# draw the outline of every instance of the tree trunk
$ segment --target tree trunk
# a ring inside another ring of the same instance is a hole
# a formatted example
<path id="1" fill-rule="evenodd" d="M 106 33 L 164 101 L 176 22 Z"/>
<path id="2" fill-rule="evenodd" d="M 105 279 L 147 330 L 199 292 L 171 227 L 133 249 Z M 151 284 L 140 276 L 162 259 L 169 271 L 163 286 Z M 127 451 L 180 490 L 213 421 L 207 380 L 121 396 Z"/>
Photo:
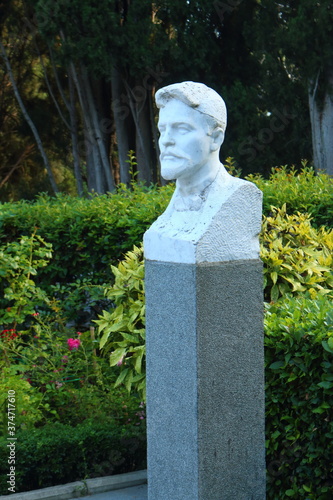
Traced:
<path id="1" fill-rule="evenodd" d="M 155 119 L 154 113 L 153 98 L 153 93 L 150 91 L 148 95 L 149 105 L 150 121 L 152 133 L 153 143 L 153 147 L 155 154 L 155 159 L 153 167 L 153 181 L 156 185 L 156 183 L 161 183 L 162 179 L 160 173 L 161 170 L 160 165 L 160 156 L 159 139 L 159 135 L 157 125 Z"/>
<path id="2" fill-rule="evenodd" d="M 23 115 L 29 126 L 33 134 L 37 144 L 39 150 L 43 160 L 44 165 L 48 174 L 49 180 L 54 193 L 59 192 L 54 176 L 41 140 L 38 132 L 26 109 L 19 92 L 6 51 L 1 41 L 0 42 L 0 48 L 2 56 L 4 60 L 13 89 L 14 93 Z"/>
<path id="3" fill-rule="evenodd" d="M 86 157 L 87 181 L 88 187 L 88 191 L 94 191 L 100 194 L 99 186 L 102 186 L 102 182 L 100 178 L 100 169 L 98 169 L 95 163 L 97 156 L 94 152 L 96 145 L 93 136 L 88 107 L 84 89 L 81 80 L 75 67 L 74 63 L 70 63 L 70 70 L 77 92 L 79 99 L 82 114 L 84 129 L 84 146 Z"/>
<path id="4" fill-rule="evenodd" d="M 328 80 L 329 85 L 326 91 L 323 99 L 320 102 L 317 97 L 319 74 L 315 81 L 310 82 L 309 90 L 308 94 L 311 126 L 312 134 L 312 139 L 314 166 L 317 171 L 324 171 L 331 176 L 333 176 L 333 98 L 332 94 L 333 84 L 333 69 L 329 74 Z"/>
<path id="5" fill-rule="evenodd" d="M 154 156 L 152 136 L 150 117 L 149 104 L 147 97 L 144 102 L 136 102 L 137 122 L 137 139 L 136 152 L 138 167 L 138 180 L 150 184 L 153 179 L 152 175 L 154 160 Z"/>
<path id="6" fill-rule="evenodd" d="M 106 189 L 103 190 L 104 192 L 109 191 L 115 191 L 115 186 L 110 163 L 105 146 L 105 142 L 103 139 L 102 129 L 101 124 L 98 118 L 98 115 L 92 92 L 88 74 L 86 68 L 82 66 L 82 76 L 86 94 L 89 112 L 91 117 L 91 121 L 93 126 L 93 130 L 94 138 L 96 142 L 100 160 L 104 175 L 106 183 Z"/>
<path id="7" fill-rule="evenodd" d="M 149 103 L 147 97 L 147 89 L 141 85 L 131 88 L 129 84 L 124 80 L 129 103 L 136 129 L 136 153 L 137 161 L 138 179 L 147 183 L 148 184 L 152 182 L 152 166 L 154 163 L 153 157 L 154 157 L 150 119 Z"/>
<path id="8" fill-rule="evenodd" d="M 70 122 L 70 127 L 72 142 L 72 149 L 74 168 L 74 173 L 76 181 L 77 191 L 78 195 L 81 196 L 83 195 L 83 183 L 81 170 L 80 165 L 80 161 L 78 141 L 78 131 L 76 109 L 75 102 L 75 98 L 74 85 L 72 77 L 70 70 L 68 73 L 69 89 L 69 94 L 70 100 L 69 104 Z"/>
<path id="9" fill-rule="evenodd" d="M 97 116 L 97 112 L 92 95 L 89 79 L 85 69 L 84 68 L 81 75 L 77 70 L 72 62 L 71 69 L 75 85 L 78 93 L 84 124 L 84 129 L 87 165 L 87 169 L 88 187 L 89 191 L 94 191 L 100 194 L 114 190 L 114 184 L 111 171 L 109 159 L 105 150 L 105 145 L 103 141 L 101 129 Z"/>
<path id="10" fill-rule="evenodd" d="M 126 92 L 123 86 L 121 76 L 119 72 L 115 67 L 112 70 L 111 82 L 112 94 L 112 108 L 116 131 L 118 153 L 120 182 L 129 185 L 130 181 L 130 176 L 128 160 L 128 154 L 130 150 L 134 149 L 134 145 L 131 136 L 133 132 L 133 122 L 129 105 L 126 98 Z"/>

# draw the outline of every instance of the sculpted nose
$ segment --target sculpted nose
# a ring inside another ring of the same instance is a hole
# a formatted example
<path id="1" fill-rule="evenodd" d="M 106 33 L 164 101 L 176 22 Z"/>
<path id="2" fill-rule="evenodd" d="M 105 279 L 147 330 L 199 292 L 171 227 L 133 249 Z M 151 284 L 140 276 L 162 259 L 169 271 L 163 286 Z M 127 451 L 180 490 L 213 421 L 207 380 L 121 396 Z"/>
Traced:
<path id="1" fill-rule="evenodd" d="M 170 130 L 171 129 L 167 129 L 162 132 L 161 131 L 160 142 L 163 146 L 171 145 L 175 144 L 175 142 L 172 134 Z"/>

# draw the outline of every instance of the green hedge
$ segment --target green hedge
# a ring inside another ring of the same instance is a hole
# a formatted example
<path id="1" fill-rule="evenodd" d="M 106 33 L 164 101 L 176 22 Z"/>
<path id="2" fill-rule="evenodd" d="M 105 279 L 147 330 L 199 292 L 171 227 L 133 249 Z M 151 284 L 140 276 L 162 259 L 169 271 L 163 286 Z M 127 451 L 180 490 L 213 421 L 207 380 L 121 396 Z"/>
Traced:
<path id="1" fill-rule="evenodd" d="M 173 184 L 160 188 L 152 186 L 148 188 L 135 184 L 133 191 L 122 186 L 117 193 L 82 199 L 60 195 L 53 199 L 42 194 L 36 201 L 0 204 L 0 244 L 10 241 L 16 241 L 23 235 L 30 236 L 37 226 L 37 234 L 47 242 L 52 243 L 53 255 L 51 263 L 39 273 L 39 278 L 44 288 L 53 283 L 68 284 L 84 279 L 89 279 L 96 283 L 108 282 L 112 277 L 109 264 L 115 264 L 122 258 L 124 253 L 140 243 L 144 232 L 165 209 L 173 192 Z M 264 214 L 269 215 L 272 206 L 281 207 L 285 204 L 288 215 L 300 212 L 308 212 L 312 218 L 312 224 L 316 227 L 323 225 L 333 228 L 333 179 L 324 174 L 316 175 L 313 169 L 305 166 L 300 172 L 282 167 L 273 171 L 270 179 L 266 180 L 258 175 L 249 176 L 248 179 L 254 182 L 264 192 Z"/>
<path id="2" fill-rule="evenodd" d="M 285 498 L 324 500 L 333 499 L 333 423 L 332 419 L 333 399 L 333 305 L 331 300 L 321 295 L 315 300 L 308 297 L 299 298 L 289 296 L 267 306 L 265 317 L 266 404 L 267 467 L 268 471 L 267 498 L 273 500 Z"/>
<path id="3" fill-rule="evenodd" d="M 23 235 L 29 236 L 37 229 L 37 234 L 52 245 L 53 257 L 48 267 L 39 273 L 39 279 L 44 288 L 53 283 L 67 284 L 83 278 L 93 278 L 95 283 L 101 283 L 111 278 L 110 263 L 116 263 L 133 245 L 142 240 L 143 233 L 166 207 L 170 198 L 173 187 L 155 188 L 146 188 L 135 184 L 133 191 L 123 187 L 115 194 L 96 196 L 89 199 L 75 198 L 61 195 L 54 198 L 42 195 L 34 203 L 24 202 L 0 204 L 0 244 L 19 239 Z"/>
<path id="4" fill-rule="evenodd" d="M 308 167 L 303 161 L 303 168 L 299 171 L 294 168 L 282 167 L 273 169 L 269 179 L 265 179 L 259 175 L 251 175 L 246 178 L 254 183 L 264 192 L 263 203 L 263 211 L 265 215 L 269 215 L 272 206 L 277 207 L 282 207 L 285 203 L 287 213 L 291 215 L 300 212 L 308 212 L 312 218 L 312 223 L 315 227 L 319 227 L 323 225 L 327 227 L 333 227 L 333 178 L 322 172 L 316 174 L 313 168 Z"/>
<path id="5" fill-rule="evenodd" d="M 58 423 L 47 425 L 39 429 L 18 432 L 15 452 L 16 492 L 21 492 L 88 478 L 134 471 L 146 468 L 146 441 L 144 432 L 141 428 L 129 427 L 120 428 L 113 423 L 109 422 L 102 423 L 93 421 L 86 421 L 82 424 L 74 427 Z M 8 442 L 7 438 L 0 438 L 0 494 L 5 495 L 11 493 L 8 489 L 7 478 L 9 471 L 8 459 L 9 453 Z"/>

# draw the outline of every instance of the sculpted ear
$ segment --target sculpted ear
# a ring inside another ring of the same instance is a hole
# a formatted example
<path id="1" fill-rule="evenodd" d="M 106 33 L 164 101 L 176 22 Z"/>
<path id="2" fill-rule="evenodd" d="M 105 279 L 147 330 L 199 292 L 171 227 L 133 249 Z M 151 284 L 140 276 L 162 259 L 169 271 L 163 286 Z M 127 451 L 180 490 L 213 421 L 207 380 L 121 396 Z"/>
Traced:
<path id="1" fill-rule="evenodd" d="M 214 151 L 219 150 L 224 140 L 224 131 L 219 127 L 218 127 L 214 129 L 211 135 L 212 140 L 211 147 L 211 151 Z"/>

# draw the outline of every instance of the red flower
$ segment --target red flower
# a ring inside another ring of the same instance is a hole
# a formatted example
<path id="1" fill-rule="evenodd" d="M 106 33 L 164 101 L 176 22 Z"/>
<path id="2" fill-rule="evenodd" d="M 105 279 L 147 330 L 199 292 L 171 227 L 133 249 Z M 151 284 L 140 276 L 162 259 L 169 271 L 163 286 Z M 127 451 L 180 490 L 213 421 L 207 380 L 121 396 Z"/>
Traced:
<path id="1" fill-rule="evenodd" d="M 5 329 L 0 332 L 0 337 L 7 340 L 11 340 L 18 336 L 15 329 Z"/>
<path id="2" fill-rule="evenodd" d="M 70 351 L 78 349 L 81 343 L 82 342 L 78 339 L 69 338 L 67 341 L 68 347 Z"/>

